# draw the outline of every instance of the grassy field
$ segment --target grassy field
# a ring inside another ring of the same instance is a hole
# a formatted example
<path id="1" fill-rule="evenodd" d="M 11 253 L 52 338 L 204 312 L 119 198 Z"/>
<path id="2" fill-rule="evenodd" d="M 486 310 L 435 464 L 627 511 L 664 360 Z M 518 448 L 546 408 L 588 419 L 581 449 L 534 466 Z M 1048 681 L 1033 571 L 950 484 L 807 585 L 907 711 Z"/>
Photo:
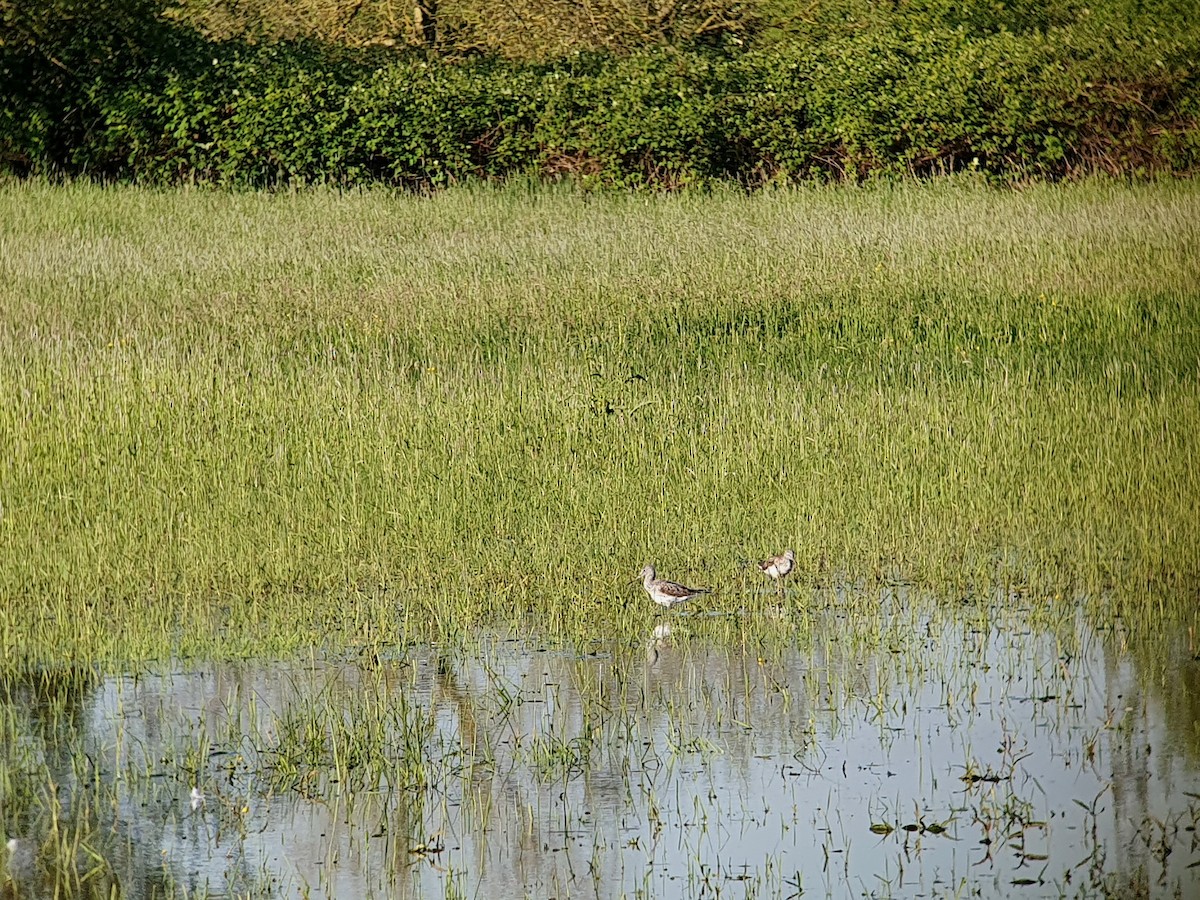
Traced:
<path id="1" fill-rule="evenodd" d="M 1167 605 L 1195 605 L 1200 555 L 1200 186 L 1186 181 L 1132 187 L 1106 181 L 1005 193 L 953 182 L 917 186 L 673 197 L 595 197 L 568 191 L 457 189 L 424 199 L 388 193 L 243 194 L 8 183 L 0 195 L 0 657 L 30 661 L 274 653 L 309 644 L 431 634 L 533 615 L 547 634 L 568 638 L 645 623 L 647 600 L 629 581 L 648 560 L 664 575 L 716 588 L 710 606 L 737 610 L 763 579 L 746 561 L 794 545 L 797 585 L 900 580 L 949 597 L 1016 583 L 1053 606 L 1080 595 L 1157 615 Z"/>

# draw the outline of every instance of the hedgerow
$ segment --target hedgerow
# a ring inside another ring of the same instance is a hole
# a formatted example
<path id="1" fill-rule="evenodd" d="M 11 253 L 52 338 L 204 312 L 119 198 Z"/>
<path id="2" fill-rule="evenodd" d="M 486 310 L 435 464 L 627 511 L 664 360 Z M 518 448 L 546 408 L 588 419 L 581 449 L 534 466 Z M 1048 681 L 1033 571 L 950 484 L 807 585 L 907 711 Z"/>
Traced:
<path id="1" fill-rule="evenodd" d="M 936 10 L 801 36 L 726 47 L 653 45 L 631 53 L 588 52 L 540 62 L 477 56 L 453 59 L 413 50 L 353 49 L 301 40 L 258 44 L 243 40 L 214 41 L 154 15 L 155 0 L 100 0 L 99 6 L 122 13 L 94 22 L 83 0 L 59 0 L 76 11 L 73 27 L 41 23 L 23 7 L 5 6 L 6 39 L 0 46 L 0 162 L 10 173 L 55 173 L 168 184 L 191 182 L 252 186 L 317 183 L 432 187 L 474 178 L 569 177 L 589 184 L 671 188 L 733 180 L 746 185 L 972 171 L 997 179 L 1061 178 L 1101 172 L 1138 175 L 1193 172 L 1200 156 L 1200 28 L 1169 17 L 1089 16 L 1019 32 L 1003 27 L 967 26 Z"/>

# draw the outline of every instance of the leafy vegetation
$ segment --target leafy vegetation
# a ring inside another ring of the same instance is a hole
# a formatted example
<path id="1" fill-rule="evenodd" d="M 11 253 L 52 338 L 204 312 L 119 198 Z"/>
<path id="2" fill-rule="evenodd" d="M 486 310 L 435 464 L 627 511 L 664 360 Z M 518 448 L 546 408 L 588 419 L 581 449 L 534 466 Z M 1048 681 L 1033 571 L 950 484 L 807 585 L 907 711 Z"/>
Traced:
<path id="1" fill-rule="evenodd" d="M 623 35 L 577 30 L 548 2 L 540 19 L 511 6 L 512 15 L 544 26 L 507 30 L 486 3 L 438 6 L 439 36 L 414 47 L 385 35 L 397 13 L 390 4 L 322 4 L 332 26 L 286 24 L 303 6 L 191 4 L 166 17 L 155 0 L 7 2 L 0 51 L 0 159 L 10 172 L 75 174 L 165 184 L 204 182 L 251 186 L 306 184 L 436 186 L 478 178 L 574 178 L 589 184 L 673 188 L 733 181 L 748 185 L 972 170 L 1001 179 L 1059 178 L 1097 172 L 1137 175 L 1194 172 L 1200 150 L 1200 26 L 1173 0 L 1133 6 L 1114 0 L 1096 6 L 920 2 L 885 8 L 852 0 L 790 10 L 783 6 L 681 3 L 662 7 L 681 19 L 674 25 L 612 6 L 580 6 L 598 26 L 627 23 Z M 472 16 L 499 29 L 482 38 L 466 24 Z M 346 14 L 377 24 L 355 38 Z M 253 14 L 260 28 L 231 14 Z"/>

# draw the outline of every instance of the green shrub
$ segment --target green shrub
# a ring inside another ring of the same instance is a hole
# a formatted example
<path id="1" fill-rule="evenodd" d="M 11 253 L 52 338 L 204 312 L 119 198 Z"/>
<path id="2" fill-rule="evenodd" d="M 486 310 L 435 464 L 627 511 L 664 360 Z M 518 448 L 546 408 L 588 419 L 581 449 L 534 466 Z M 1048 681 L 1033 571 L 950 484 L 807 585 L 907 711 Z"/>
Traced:
<path id="1" fill-rule="evenodd" d="M 904 5 L 893 15 L 848 0 L 832 5 L 805 34 L 730 51 L 656 46 L 628 54 L 588 53 L 537 64 L 482 57 L 451 61 L 418 51 L 355 50 L 301 41 L 271 44 L 207 40 L 158 16 L 158 0 L 105 0 L 94 8 L 73 0 L 50 4 L 75 16 L 73 27 L 29 12 L 28 2 L 3 7 L 7 29 L 0 56 L 9 85 L 0 94 L 0 163 L 11 172 L 56 172 L 159 183 L 194 181 L 243 185 L 384 183 L 415 188 L 534 174 L 606 185 L 671 189 L 730 181 L 746 184 L 933 174 L 970 169 L 998 179 L 1060 178 L 1099 172 L 1135 174 L 1194 171 L 1200 158 L 1200 29 L 1161 4 L 1161 23 L 1112 0 L 1102 14 L 1084 14 L 1063 1 L 1033 20 L 1045 26 L 1013 31 L 1002 7 L 925 0 Z M 848 24 L 833 28 L 839 9 Z"/>
<path id="2" fill-rule="evenodd" d="M 0 0 L 0 159 L 6 167 L 18 171 L 47 168 L 89 172 L 98 107 L 111 102 L 129 86 L 139 84 L 148 90 L 160 83 L 160 76 L 166 66 L 181 71 L 200 43 L 195 33 L 169 25 L 161 16 L 166 0 Z"/>

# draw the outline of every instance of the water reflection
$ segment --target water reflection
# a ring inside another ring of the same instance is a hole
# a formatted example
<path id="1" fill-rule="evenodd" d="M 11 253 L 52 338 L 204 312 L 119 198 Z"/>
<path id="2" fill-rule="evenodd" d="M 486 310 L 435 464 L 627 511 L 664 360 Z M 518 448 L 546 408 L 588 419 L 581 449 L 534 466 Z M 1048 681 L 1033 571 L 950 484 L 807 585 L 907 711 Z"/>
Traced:
<path id="1" fill-rule="evenodd" d="M 9 674 L 0 684 L 6 746 L 0 757 L 0 818 L 7 843 L 5 886 L 9 896 L 47 896 L 73 867 L 77 884 L 118 885 L 124 897 L 223 895 L 362 897 L 490 896 L 694 897 L 706 892 L 772 896 L 918 895 L 1047 896 L 1192 891 L 1198 886 L 1200 787 L 1195 710 L 1198 666 L 1185 640 L 1171 646 L 1172 663 L 1147 670 L 1134 650 L 1077 622 L 1050 631 L 1031 629 L 1019 613 L 969 609 L 949 616 L 894 596 L 865 613 L 832 605 L 815 613 L 771 606 L 775 616 L 795 615 L 800 642 L 760 639 L 749 621 L 739 642 L 712 639 L 695 616 L 658 621 L 639 643 L 550 651 L 527 638 L 480 637 L 471 647 L 424 647 L 387 657 L 197 666 L 102 678 L 85 671 Z M 1142 677 L 1148 671 L 1179 673 L 1169 682 Z"/>

